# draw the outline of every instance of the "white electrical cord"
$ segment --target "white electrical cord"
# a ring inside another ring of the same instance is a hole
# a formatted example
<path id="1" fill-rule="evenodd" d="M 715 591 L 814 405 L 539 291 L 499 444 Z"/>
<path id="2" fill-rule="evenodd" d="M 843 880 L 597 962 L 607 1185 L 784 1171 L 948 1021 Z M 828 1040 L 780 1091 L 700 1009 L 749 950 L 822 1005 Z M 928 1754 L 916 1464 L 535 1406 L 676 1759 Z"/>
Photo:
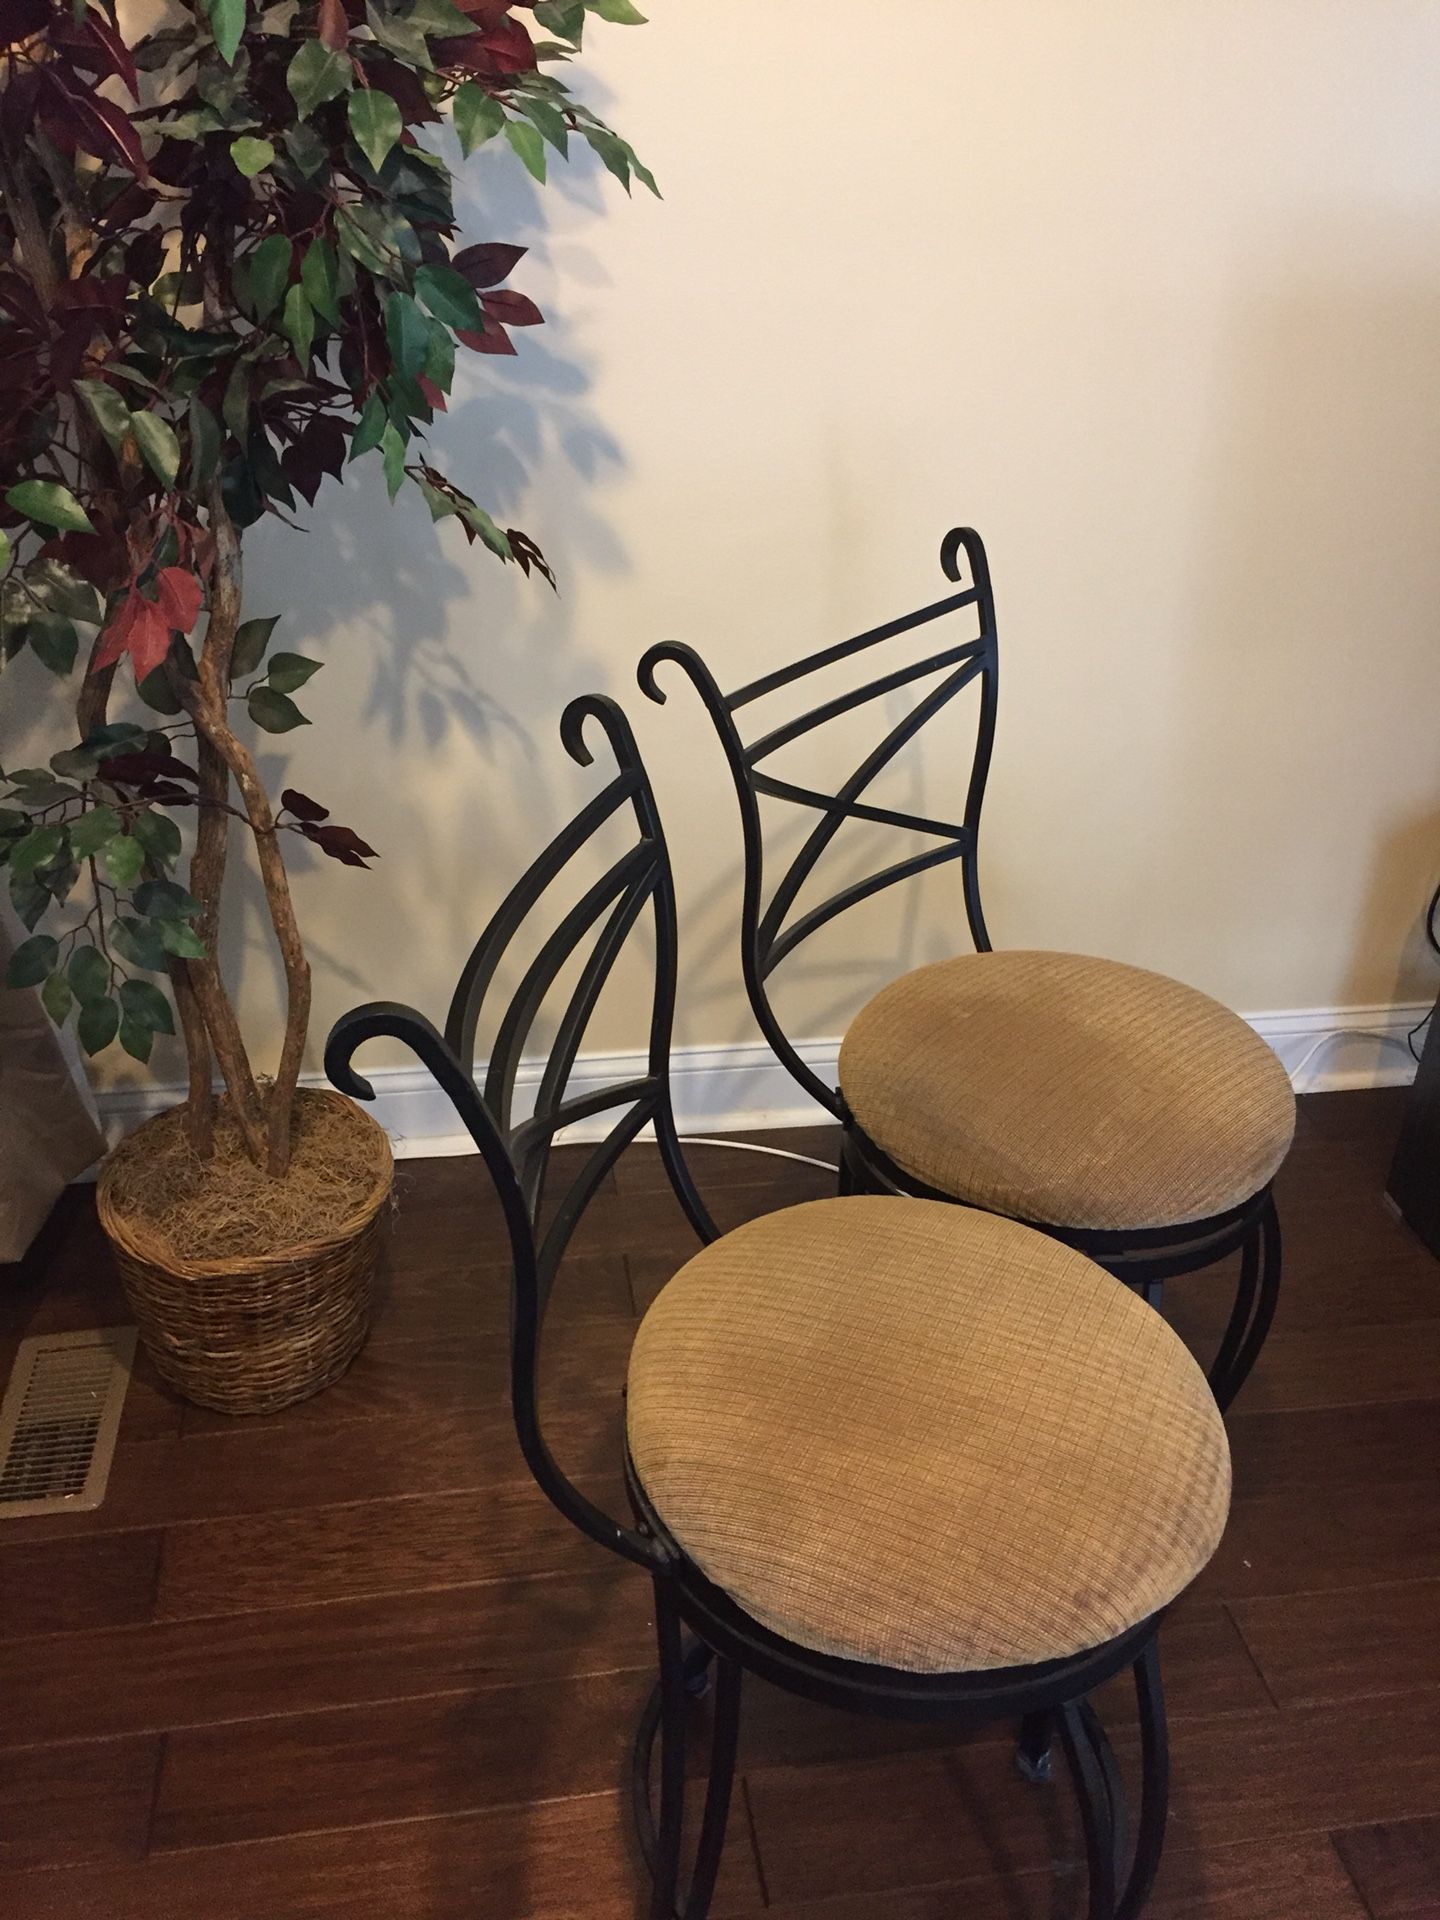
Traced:
<path id="1" fill-rule="evenodd" d="M 681 1146 L 704 1145 L 763 1154 L 795 1161 L 837 1174 L 840 1169 L 834 1164 L 792 1151 L 740 1140 L 698 1136 L 682 1136 Z"/>

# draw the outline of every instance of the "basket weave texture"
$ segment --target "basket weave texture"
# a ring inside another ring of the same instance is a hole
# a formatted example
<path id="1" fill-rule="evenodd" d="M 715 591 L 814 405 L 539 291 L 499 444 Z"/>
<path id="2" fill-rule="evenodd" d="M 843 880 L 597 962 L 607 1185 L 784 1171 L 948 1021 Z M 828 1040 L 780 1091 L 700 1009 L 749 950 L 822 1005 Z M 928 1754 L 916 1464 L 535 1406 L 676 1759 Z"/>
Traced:
<path id="1" fill-rule="evenodd" d="M 97 1187 L 97 1210 L 146 1350 L 164 1381 L 193 1403 L 232 1414 L 269 1413 L 312 1396 L 339 1378 L 363 1346 L 370 1324 L 373 1285 L 386 1207 L 393 1181 L 393 1161 L 387 1136 L 369 1115 L 355 1109 L 355 1116 L 375 1133 L 375 1182 L 364 1201 L 340 1229 L 276 1253 L 188 1262 L 175 1258 L 156 1259 L 155 1239 L 117 1210 L 104 1169 Z"/>

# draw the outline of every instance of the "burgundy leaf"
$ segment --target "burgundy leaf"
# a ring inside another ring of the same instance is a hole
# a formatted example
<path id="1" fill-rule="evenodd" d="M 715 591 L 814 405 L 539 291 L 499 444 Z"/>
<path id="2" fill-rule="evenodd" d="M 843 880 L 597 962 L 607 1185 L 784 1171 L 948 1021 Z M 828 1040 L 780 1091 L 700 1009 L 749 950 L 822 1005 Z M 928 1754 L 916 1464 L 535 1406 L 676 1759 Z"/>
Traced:
<path id="1" fill-rule="evenodd" d="M 364 867 L 367 859 L 379 857 L 375 850 L 362 840 L 350 828 L 334 825 L 321 826 L 308 822 L 302 822 L 301 832 L 330 857 L 350 866 Z"/>
<path id="2" fill-rule="evenodd" d="M 343 52 L 347 45 L 349 37 L 349 24 L 342 0 L 320 0 L 318 24 L 319 37 L 323 44 L 332 51 Z"/>
<path id="3" fill-rule="evenodd" d="M 300 820 L 308 822 L 321 822 L 329 818 L 329 810 L 321 806 L 311 798 L 292 788 L 285 788 L 280 795 L 282 805 Z"/>
<path id="4" fill-rule="evenodd" d="M 398 61 L 389 58 L 366 63 L 365 72 L 370 85 L 388 94 L 400 108 L 403 120 L 408 126 L 436 122 L 442 117 L 426 93 L 416 73 Z"/>
<path id="5" fill-rule="evenodd" d="M 102 778 L 113 784 L 138 785 L 158 781 L 163 775 L 198 783 L 198 773 L 172 754 L 155 749 L 116 755 L 102 762 L 98 768 Z"/>
<path id="6" fill-rule="evenodd" d="M 158 607 L 142 595 L 137 588 L 132 588 L 118 612 L 102 633 L 101 644 L 94 657 L 91 671 L 115 665 L 124 654 L 130 654 L 137 682 L 163 663 L 169 650 L 172 629 Z"/>
<path id="7" fill-rule="evenodd" d="M 49 0 L 6 0 L 0 11 L 0 46 L 15 45 L 45 28 L 53 18 Z"/>
<path id="8" fill-rule="evenodd" d="M 506 279 L 529 249 L 506 243 L 479 243 L 464 248 L 453 256 L 450 265 L 476 289 L 489 288 Z"/>
<path id="9" fill-rule="evenodd" d="M 100 159 L 120 161 L 140 177 L 147 175 L 147 165 L 138 134 L 128 116 L 116 105 L 86 88 L 58 67 L 50 66 L 42 76 L 50 93 L 57 98 L 61 116 L 46 115 L 46 130 L 66 152 L 78 147 Z"/>
<path id="10" fill-rule="evenodd" d="M 513 326 L 529 326 L 543 323 L 543 316 L 533 301 L 519 292 L 504 289 L 483 294 L 481 304 L 488 318 Z"/>
<path id="11" fill-rule="evenodd" d="M 60 556 L 86 580 L 106 595 L 117 587 L 128 577 L 128 557 L 123 539 L 115 533 L 72 533 L 64 534 L 46 544 L 41 553 Z"/>
<path id="12" fill-rule="evenodd" d="M 542 574 L 554 590 L 559 592 L 555 574 L 537 544 L 520 529 L 506 529 L 506 536 L 510 544 L 513 556 L 528 578 L 532 567 Z"/>
<path id="13" fill-rule="evenodd" d="M 43 339 L 48 332 L 45 314 L 32 287 L 18 276 L 4 271 L 0 276 L 0 306 L 21 322 L 33 333 Z"/>
<path id="14" fill-rule="evenodd" d="M 444 413 L 448 411 L 446 397 L 441 389 L 424 373 L 416 375 L 417 384 L 434 412 Z"/>
<path id="15" fill-rule="evenodd" d="M 184 568 L 170 567 L 161 571 L 156 578 L 157 598 L 160 609 L 172 628 L 188 634 L 193 627 L 202 605 L 202 590 L 199 581 Z"/>
<path id="16" fill-rule="evenodd" d="M 115 28 L 96 8 L 88 10 L 86 24 L 91 35 L 107 53 L 111 62 L 111 70 L 123 80 L 133 99 L 139 100 L 138 76 L 131 51 Z"/>
<path id="17" fill-rule="evenodd" d="M 457 330 L 457 338 L 466 346 L 477 352 L 499 355 L 514 355 L 517 350 L 502 326 L 497 326 L 487 328 L 482 334 L 471 330 Z"/>

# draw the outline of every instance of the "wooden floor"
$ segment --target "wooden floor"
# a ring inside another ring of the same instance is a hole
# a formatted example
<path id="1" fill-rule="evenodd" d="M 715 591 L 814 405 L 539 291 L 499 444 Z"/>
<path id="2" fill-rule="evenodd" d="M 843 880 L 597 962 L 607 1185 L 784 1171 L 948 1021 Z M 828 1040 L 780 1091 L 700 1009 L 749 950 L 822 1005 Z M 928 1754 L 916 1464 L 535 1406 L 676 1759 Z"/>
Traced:
<path id="1" fill-rule="evenodd" d="M 382 1309 L 370 1346 L 341 1385 L 285 1415 L 241 1422 L 183 1407 L 142 1370 L 131 1388 L 107 1503 L 93 1516 L 0 1521 L 0 1914 L 24 1920 L 471 1920 L 632 1916 L 638 1882 L 618 1783 L 651 1668 L 648 1582 L 568 1531 L 526 1480 L 503 1404 L 505 1280 L 495 1226 L 471 1160 L 406 1163 Z M 1225 1545 L 1163 1634 L 1175 1753 L 1174 1816 L 1155 1920 L 1440 1920 L 1440 1266 L 1389 1218 L 1380 1195 L 1400 1109 L 1393 1094 L 1312 1097 L 1280 1186 L 1289 1268 L 1274 1335 L 1232 1418 L 1237 1498 Z M 1077 1910 L 1079 1880 L 1068 1794 L 1017 1780 L 1005 1728 L 976 1739 L 843 1718 L 749 1685 L 742 1779 L 716 1914 L 818 1920 L 1061 1920 Z M 648 1148 L 634 1149 L 600 1197 L 557 1295 L 550 1358 L 557 1451 L 587 1487 L 615 1501 L 619 1387 L 636 1316 L 692 1244 Z M 87 1198 L 74 1193 L 26 1270 L 0 1270 L 0 1366 L 21 1333 L 124 1320 Z M 754 1154 L 700 1149 L 699 1171 L 724 1225 L 830 1188 L 824 1172 Z M 1173 1285 L 1172 1317 L 1197 1347 L 1213 1340 L 1228 1302 L 1228 1274 Z M 774 1140 L 833 1157 L 833 1136 L 819 1129 Z M 1126 1701 L 1107 1702 L 1125 1752 Z"/>

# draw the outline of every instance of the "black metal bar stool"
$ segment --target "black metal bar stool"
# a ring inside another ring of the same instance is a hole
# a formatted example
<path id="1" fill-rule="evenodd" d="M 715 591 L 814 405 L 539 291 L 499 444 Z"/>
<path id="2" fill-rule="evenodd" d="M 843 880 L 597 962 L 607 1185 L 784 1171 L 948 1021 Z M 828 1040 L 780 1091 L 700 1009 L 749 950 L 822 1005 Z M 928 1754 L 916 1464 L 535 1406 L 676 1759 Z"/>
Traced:
<path id="1" fill-rule="evenodd" d="M 917 611 L 773 671 L 726 695 L 693 647 L 667 643 L 648 650 L 638 668 L 641 688 L 663 703 L 656 668 L 673 660 L 695 684 L 724 750 L 739 803 L 745 855 L 740 952 L 749 999 L 764 1034 L 789 1073 L 845 1127 L 842 1188 L 956 1201 L 1021 1220 L 1089 1254 L 1159 1307 L 1165 1280 L 1241 1252 L 1238 1294 L 1209 1374 L 1219 1405 L 1228 1407 L 1253 1366 L 1273 1319 L 1281 1273 L 1280 1229 L 1270 1185 L 1293 1139 L 1295 1104 L 1287 1074 L 1269 1048 L 1234 1012 L 1182 983 L 1119 962 L 1063 953 L 993 951 L 981 907 L 978 862 L 980 817 L 993 750 L 998 695 L 998 653 L 992 588 L 983 542 L 972 529 L 953 529 L 942 544 L 941 567 L 959 590 Z M 771 977 L 800 944 L 852 906 L 927 869 L 957 860 L 973 952 L 915 969 L 879 992 L 857 1013 L 842 1041 L 837 1090 L 816 1074 L 790 1039 L 770 997 Z M 880 773 L 967 687 L 979 691 L 975 741 L 962 819 L 952 822 L 874 803 L 866 796 Z M 770 757 L 828 722 L 912 688 L 916 701 L 832 791 L 776 775 Z M 803 685 L 863 653 L 889 663 L 892 641 L 944 621 L 951 637 L 745 739 L 735 716 L 768 696 Z M 801 911 L 801 892 L 847 821 L 927 836 L 934 844 L 881 866 Z M 767 895 L 761 799 L 775 800 L 818 816 Z"/>
<path id="2" fill-rule="evenodd" d="M 661 825 L 627 724 L 613 702 L 586 698 L 567 708 L 561 731 L 571 755 L 586 764 L 585 722 L 604 727 L 620 771 L 531 868 L 493 918 L 461 976 L 444 1035 L 410 1008 L 378 1002 L 343 1016 L 326 1045 L 326 1071 L 344 1093 L 372 1096 L 351 1059 L 374 1036 L 398 1038 L 429 1068 L 470 1134 L 500 1201 L 512 1259 L 511 1392 L 519 1445 L 540 1489 L 579 1530 L 643 1570 L 654 1582 L 660 1679 L 640 1718 L 634 1765 L 638 1834 L 653 1878 L 651 1920 L 704 1920 L 719 1867 L 734 1771 L 743 1674 L 750 1672 L 806 1698 L 900 1719 L 1019 1723 L 1022 1758 L 1038 1776 L 1056 1729 L 1082 1811 L 1090 1920 L 1135 1920 L 1155 1875 L 1165 1834 L 1168 1764 L 1156 1642 L 1158 1619 L 1214 1552 L 1227 1515 L 1231 1471 L 1223 1424 L 1202 1374 L 1172 1331 L 1127 1288 L 1075 1250 L 1002 1216 L 887 1194 L 839 1197 L 781 1210 L 719 1237 L 686 1170 L 669 1101 L 669 1047 L 676 981 L 675 903 Z M 633 1511 L 628 1523 L 605 1514 L 564 1474 L 541 1429 L 537 1376 L 546 1306 L 567 1243 L 609 1168 L 648 1123 L 703 1248 L 663 1289 L 639 1327 L 628 1371 L 625 1468 Z M 630 1081 L 570 1099 L 565 1082 L 605 980 L 648 906 L 656 959 L 647 1072 Z M 572 862 L 595 863 L 601 832 L 631 808 L 637 835 L 565 911 L 502 1007 L 482 1095 L 473 1078 L 477 1027 L 507 949 Z M 1126 1668 L 1134 1672 L 1141 1733 L 1141 1801 L 1129 1846 L 1119 1769 L 1089 1695 Z M 682 1897 L 686 1727 L 710 1672 L 714 1698 L 708 1781 L 695 1859 Z M 578 966 L 530 1118 L 516 1119 L 513 1094 L 526 1038 L 548 989 L 571 962 Z M 549 1208 L 543 1196 L 557 1130 L 604 1112 L 616 1117 Z M 658 1742 L 658 1812 L 652 1806 L 652 1750 Z"/>

